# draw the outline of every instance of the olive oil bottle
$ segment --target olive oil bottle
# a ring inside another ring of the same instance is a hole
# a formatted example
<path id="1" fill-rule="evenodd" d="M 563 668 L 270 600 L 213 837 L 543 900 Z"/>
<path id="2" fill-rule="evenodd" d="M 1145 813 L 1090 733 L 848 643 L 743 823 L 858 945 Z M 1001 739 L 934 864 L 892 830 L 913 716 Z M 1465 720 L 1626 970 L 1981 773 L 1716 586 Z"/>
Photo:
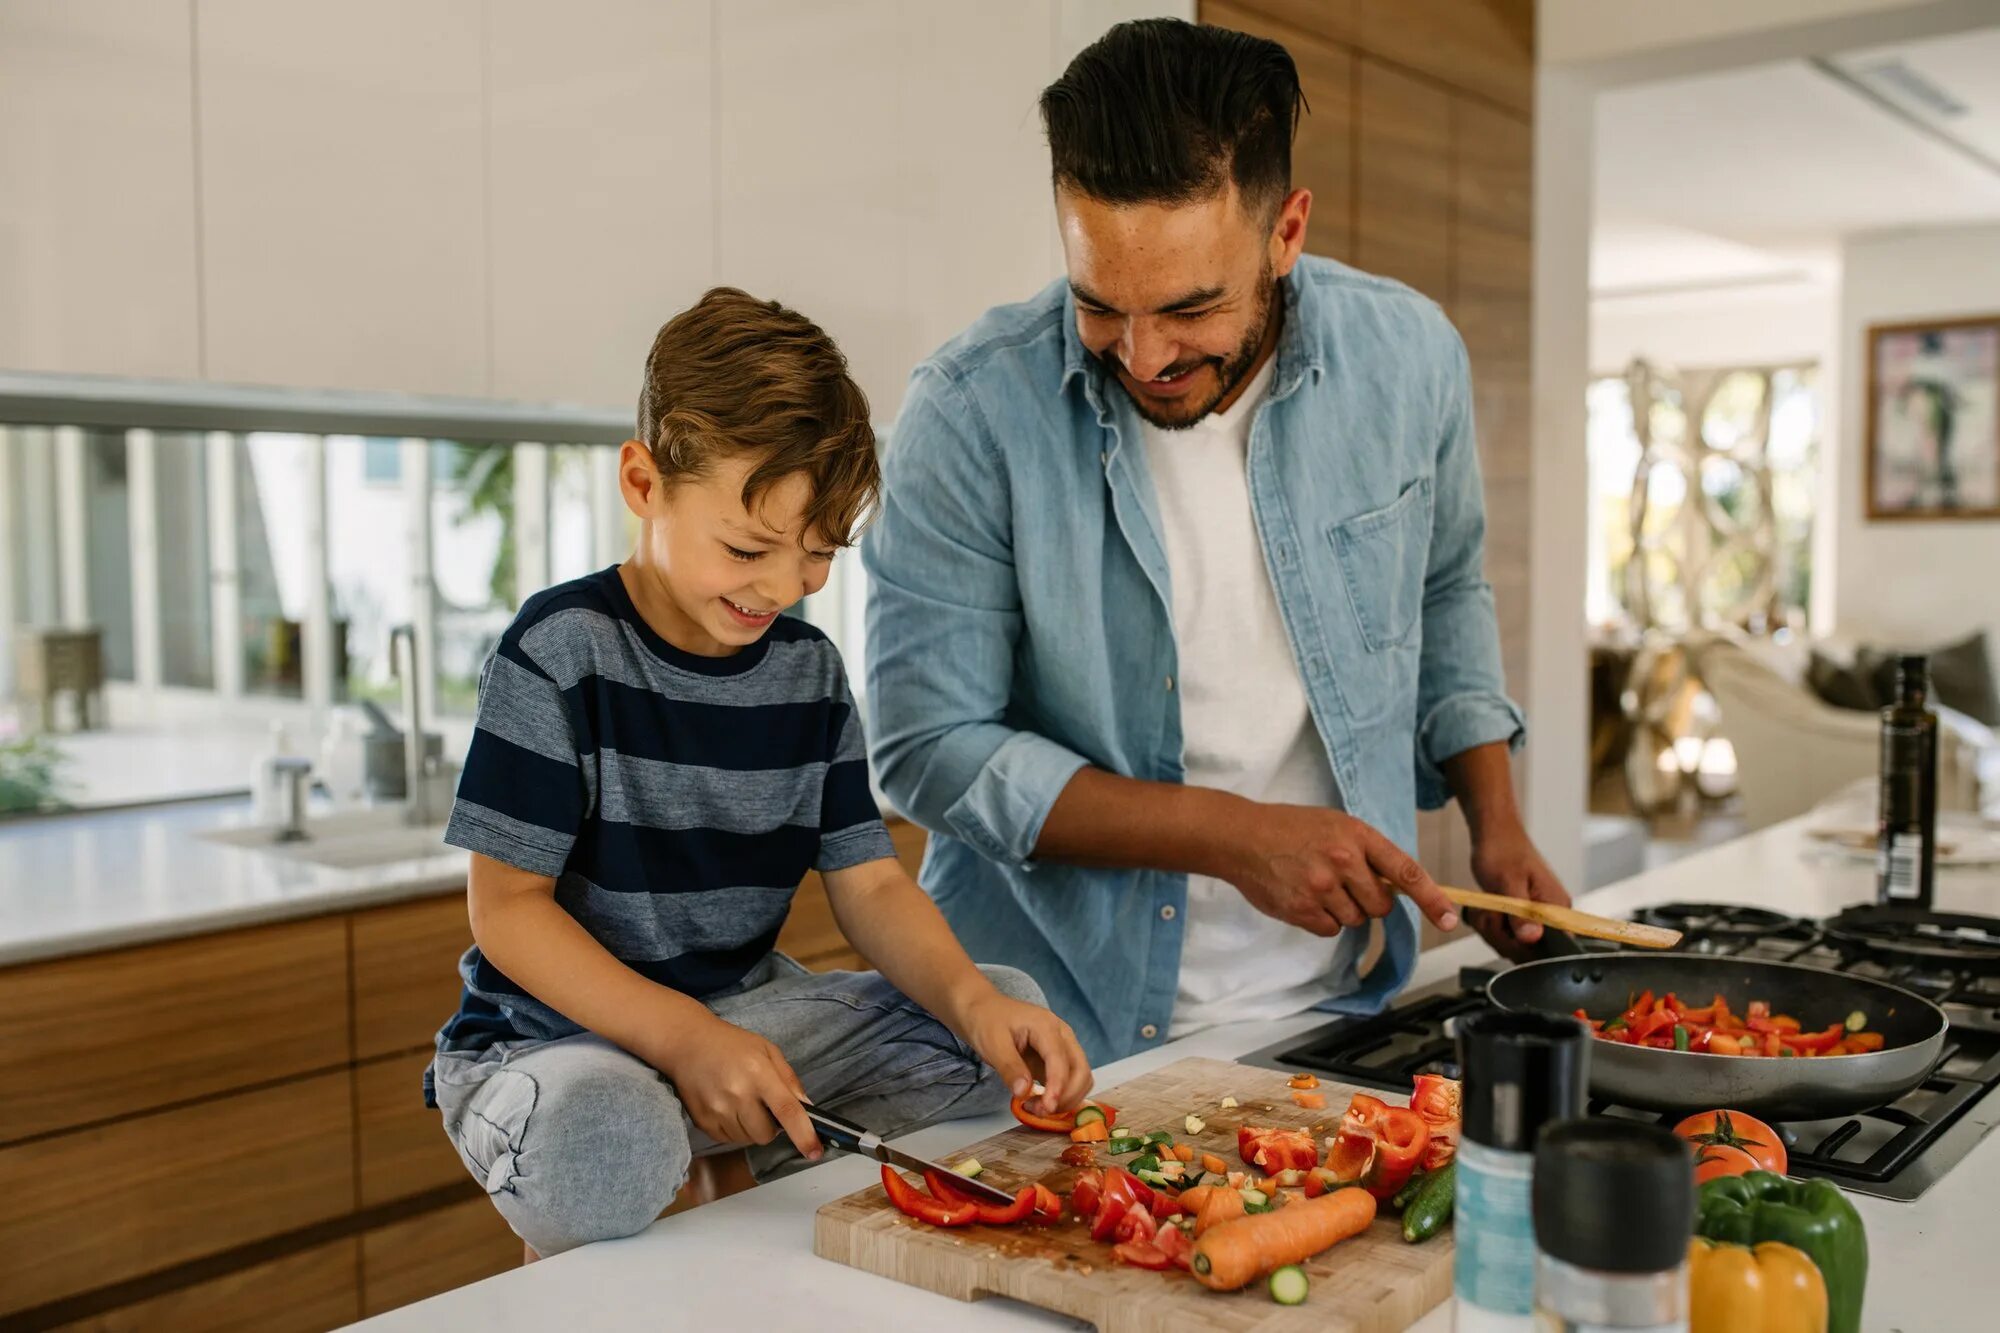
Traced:
<path id="1" fill-rule="evenodd" d="M 1895 703 L 1882 711 L 1878 835 L 1878 900 L 1883 904 L 1929 909 L 1933 906 L 1937 784 L 1937 714 L 1927 705 L 1928 663 L 1924 655 L 1904 655 L 1897 658 Z"/>

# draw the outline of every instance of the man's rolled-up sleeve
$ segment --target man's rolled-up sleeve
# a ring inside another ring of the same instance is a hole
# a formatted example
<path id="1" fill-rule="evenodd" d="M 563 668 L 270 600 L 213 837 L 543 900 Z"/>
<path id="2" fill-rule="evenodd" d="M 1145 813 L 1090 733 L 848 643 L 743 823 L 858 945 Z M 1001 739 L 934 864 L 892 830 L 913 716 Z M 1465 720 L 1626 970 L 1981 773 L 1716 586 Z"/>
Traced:
<path id="1" fill-rule="evenodd" d="M 1435 465 L 1433 531 L 1425 582 L 1415 750 L 1418 803 L 1423 810 L 1442 807 L 1453 795 L 1441 766 L 1453 756 L 1481 745 L 1502 741 L 1517 750 L 1526 738 L 1524 714 L 1506 695 L 1493 593 L 1483 574 L 1484 503 L 1473 416 L 1469 364 L 1463 343 L 1453 332 L 1442 397 L 1442 419 Z"/>
<path id="2" fill-rule="evenodd" d="M 864 539 L 862 557 L 870 578 L 866 679 L 871 718 L 871 754 L 878 780 L 897 810 L 933 831 L 954 835 L 996 861 L 1026 866 L 1051 807 L 1085 759 L 1056 741 L 1006 724 L 1015 651 L 1022 631 L 1021 596 L 1013 557 L 1009 483 L 991 431 L 970 396 L 940 366 L 918 368 L 886 453 L 883 507 Z"/>

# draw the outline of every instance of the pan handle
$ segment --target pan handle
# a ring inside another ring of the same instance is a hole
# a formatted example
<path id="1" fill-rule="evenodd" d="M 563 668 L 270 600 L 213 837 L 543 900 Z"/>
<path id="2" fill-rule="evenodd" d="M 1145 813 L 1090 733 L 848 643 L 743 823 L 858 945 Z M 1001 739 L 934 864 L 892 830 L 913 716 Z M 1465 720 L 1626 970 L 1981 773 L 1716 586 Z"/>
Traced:
<path id="1" fill-rule="evenodd" d="M 1569 956 L 1585 952 L 1572 935 L 1553 926 L 1544 925 L 1542 935 L 1533 947 L 1533 960 L 1537 961 L 1546 959 Z"/>

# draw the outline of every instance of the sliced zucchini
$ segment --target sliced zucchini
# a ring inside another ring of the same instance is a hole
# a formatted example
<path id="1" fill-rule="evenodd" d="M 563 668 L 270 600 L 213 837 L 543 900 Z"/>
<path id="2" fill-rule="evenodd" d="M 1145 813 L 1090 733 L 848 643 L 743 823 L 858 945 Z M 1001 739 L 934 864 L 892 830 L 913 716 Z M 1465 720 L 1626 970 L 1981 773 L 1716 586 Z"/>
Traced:
<path id="1" fill-rule="evenodd" d="M 1309 1286 L 1308 1277 L 1299 1265 L 1287 1265 L 1274 1271 L 1268 1279 L 1268 1289 L 1273 1300 L 1282 1305 L 1295 1306 L 1303 1303 L 1307 1297 Z"/>
<path id="2" fill-rule="evenodd" d="M 1129 1162 L 1126 1168 L 1136 1174 L 1149 1171 L 1157 1173 L 1161 1166 L 1161 1160 L 1150 1152 Z"/>
<path id="3" fill-rule="evenodd" d="M 1118 1135 L 1110 1138 L 1106 1145 L 1107 1150 L 1115 1156 L 1139 1151 L 1147 1146 L 1145 1140 L 1136 1136 Z"/>
<path id="4" fill-rule="evenodd" d="M 956 1173 L 968 1178 L 977 1177 L 983 1169 L 982 1164 L 975 1158 L 968 1158 L 952 1167 Z"/>
<path id="5" fill-rule="evenodd" d="M 1848 1032 L 1859 1032 L 1866 1027 L 1867 1019 L 1864 1011 L 1854 1010 L 1846 1017 L 1844 1026 Z"/>
<path id="6" fill-rule="evenodd" d="M 1170 1144 L 1174 1141 L 1172 1134 L 1165 1131 L 1154 1131 L 1144 1136 L 1146 1142 L 1154 1144 Z"/>
<path id="7" fill-rule="evenodd" d="M 1159 1189 L 1166 1189 L 1173 1183 L 1157 1170 L 1147 1169 L 1133 1170 L 1133 1175 L 1138 1179 L 1149 1186 Z"/>
<path id="8" fill-rule="evenodd" d="M 1261 1190 L 1253 1188 L 1243 1188 L 1240 1193 L 1247 1208 L 1269 1207 L 1270 1202 L 1270 1196 Z"/>
<path id="9" fill-rule="evenodd" d="M 1080 1127 L 1091 1122 L 1105 1121 L 1107 1117 L 1100 1107 L 1090 1104 L 1086 1104 L 1079 1108 L 1075 1115 L 1075 1126 Z"/>

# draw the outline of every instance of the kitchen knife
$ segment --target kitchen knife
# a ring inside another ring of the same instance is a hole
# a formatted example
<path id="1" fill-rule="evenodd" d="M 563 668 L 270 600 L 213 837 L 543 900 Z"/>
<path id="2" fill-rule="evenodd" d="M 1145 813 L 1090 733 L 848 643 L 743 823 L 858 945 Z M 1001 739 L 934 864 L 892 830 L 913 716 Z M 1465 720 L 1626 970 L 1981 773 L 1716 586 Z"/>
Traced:
<path id="1" fill-rule="evenodd" d="M 806 1105 L 805 1109 L 823 1144 L 874 1158 L 879 1161 L 919 1174 L 929 1171 L 939 1172 L 957 1192 L 997 1205 L 1012 1205 L 1014 1195 L 974 1178 L 960 1175 L 947 1166 L 919 1158 L 888 1146 L 873 1132 L 814 1106 Z"/>

